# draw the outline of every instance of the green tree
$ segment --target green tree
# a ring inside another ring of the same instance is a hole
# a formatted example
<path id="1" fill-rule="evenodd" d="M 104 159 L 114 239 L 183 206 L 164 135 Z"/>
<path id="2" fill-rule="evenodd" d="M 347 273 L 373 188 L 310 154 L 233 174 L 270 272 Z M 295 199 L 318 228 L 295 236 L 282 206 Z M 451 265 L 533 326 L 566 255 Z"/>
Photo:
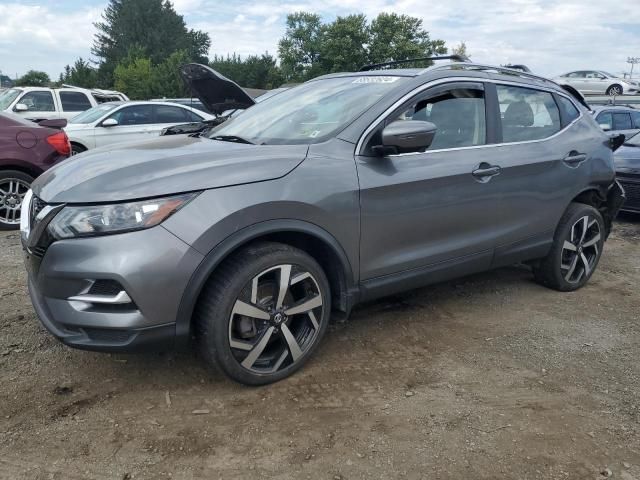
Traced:
<path id="1" fill-rule="evenodd" d="M 29 70 L 26 74 L 16 80 L 15 85 L 18 86 L 29 86 L 44 87 L 48 86 L 51 82 L 49 75 L 45 72 L 33 70 Z"/>
<path id="2" fill-rule="evenodd" d="M 73 66 L 66 65 L 63 73 L 60 74 L 59 83 L 66 84 L 86 88 L 92 88 L 96 87 L 97 79 L 97 70 L 87 61 L 80 57 L 75 62 Z"/>
<path id="3" fill-rule="evenodd" d="M 322 73 L 319 61 L 324 28 L 320 15 L 306 12 L 297 12 L 287 15 L 285 36 L 280 40 L 278 49 L 282 72 L 286 81 L 302 81 Z"/>
<path id="4" fill-rule="evenodd" d="M 233 55 L 227 55 L 227 57 L 215 56 L 209 64 L 212 68 L 243 87 L 264 89 L 277 88 L 283 83 L 282 75 L 276 63 L 276 59 L 268 53 L 260 55 L 251 55 L 244 59 L 240 56 L 234 53 Z"/>
<path id="5" fill-rule="evenodd" d="M 153 69 L 151 59 L 139 56 L 133 53 L 122 62 L 117 65 L 114 72 L 115 88 L 119 91 L 124 92 L 131 100 L 146 100 L 155 96 L 154 93 Z"/>
<path id="6" fill-rule="evenodd" d="M 119 63 L 125 59 L 133 47 L 141 48 L 154 65 L 161 63 L 173 53 L 177 51 L 184 51 L 190 60 L 204 62 L 211 43 L 208 33 L 187 28 L 182 16 L 176 13 L 171 2 L 167 0 L 110 0 L 102 16 L 102 21 L 95 24 L 98 31 L 95 37 L 92 52 L 100 61 L 100 79 L 103 86 L 108 86 L 113 80 L 112 75 Z"/>
<path id="7" fill-rule="evenodd" d="M 178 51 L 173 53 L 164 61 L 151 69 L 151 90 L 146 98 L 156 97 L 179 98 L 190 96 L 189 90 L 186 86 L 180 75 L 179 70 L 180 66 L 190 62 L 186 51 Z"/>
<path id="8" fill-rule="evenodd" d="M 405 15 L 399 15 L 395 13 L 380 13 L 371 23 L 370 29 L 371 33 L 369 48 L 369 62 L 376 63 L 422 57 L 437 54 L 443 54 L 447 52 L 444 41 L 440 40 L 431 40 L 428 33 L 423 28 L 421 19 Z"/>
<path id="9" fill-rule="evenodd" d="M 367 46 L 370 41 L 370 33 L 365 14 L 358 14 L 344 17 L 339 17 L 333 22 L 325 26 L 322 33 L 322 39 L 320 46 L 319 62 L 323 73 L 357 70 L 368 62 L 368 55 Z"/>
<path id="10" fill-rule="evenodd" d="M 467 53 L 467 49 L 466 44 L 463 40 L 461 43 L 451 49 L 451 54 L 460 55 L 465 57 L 470 58 L 469 54 Z"/>

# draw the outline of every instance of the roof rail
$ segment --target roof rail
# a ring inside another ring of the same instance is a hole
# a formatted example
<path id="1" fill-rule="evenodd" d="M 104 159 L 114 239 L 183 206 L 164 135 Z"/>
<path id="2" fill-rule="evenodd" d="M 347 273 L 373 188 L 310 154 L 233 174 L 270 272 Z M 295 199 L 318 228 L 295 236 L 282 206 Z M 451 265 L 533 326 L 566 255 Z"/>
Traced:
<path id="1" fill-rule="evenodd" d="M 423 57 L 401 60 L 392 61 L 380 63 L 364 65 L 358 71 L 368 71 L 376 69 L 383 67 L 392 66 L 409 63 L 425 61 L 452 60 L 458 62 L 469 62 L 469 60 L 466 56 L 454 54 L 453 55 L 439 56 Z"/>
<path id="2" fill-rule="evenodd" d="M 449 65 L 438 66 L 436 69 L 451 68 L 484 71 L 493 71 L 507 75 L 518 76 L 538 80 L 558 86 L 558 84 L 552 80 L 532 73 L 506 67 L 487 65 L 464 62 L 465 63 L 453 63 Z"/>

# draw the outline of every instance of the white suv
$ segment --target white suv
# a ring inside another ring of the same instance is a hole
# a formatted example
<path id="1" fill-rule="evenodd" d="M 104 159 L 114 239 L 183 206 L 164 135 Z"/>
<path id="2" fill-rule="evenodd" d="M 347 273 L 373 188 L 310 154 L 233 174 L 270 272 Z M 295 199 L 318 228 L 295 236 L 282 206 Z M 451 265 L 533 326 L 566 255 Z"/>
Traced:
<path id="1" fill-rule="evenodd" d="M 129 98 L 120 92 L 104 90 L 92 90 L 66 86 L 60 88 L 30 87 L 17 87 L 6 90 L 0 94 L 0 112 L 10 112 L 31 120 L 38 120 L 59 118 L 70 119 L 82 112 L 105 102 L 114 101 L 125 101 Z"/>

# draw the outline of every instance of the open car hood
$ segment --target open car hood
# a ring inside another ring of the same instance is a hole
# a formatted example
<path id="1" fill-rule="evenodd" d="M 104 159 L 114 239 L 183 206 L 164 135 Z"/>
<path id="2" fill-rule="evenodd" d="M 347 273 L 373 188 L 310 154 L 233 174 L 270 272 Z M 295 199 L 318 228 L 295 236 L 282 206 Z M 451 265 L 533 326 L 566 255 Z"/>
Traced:
<path id="1" fill-rule="evenodd" d="M 218 115 L 227 110 L 238 109 L 245 109 L 255 104 L 254 99 L 237 84 L 211 68 L 201 64 L 191 63 L 180 66 L 180 74 L 185 82 L 208 110 L 212 113 Z"/>

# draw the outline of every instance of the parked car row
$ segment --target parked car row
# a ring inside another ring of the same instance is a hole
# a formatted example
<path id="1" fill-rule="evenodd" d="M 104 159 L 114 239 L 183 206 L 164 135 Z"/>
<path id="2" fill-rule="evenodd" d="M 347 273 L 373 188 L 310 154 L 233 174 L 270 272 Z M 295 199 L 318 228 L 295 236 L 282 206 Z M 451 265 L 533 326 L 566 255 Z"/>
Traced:
<path id="1" fill-rule="evenodd" d="M 194 135 L 176 135 L 88 151 L 58 164 L 38 178 L 24 197 L 20 226 L 31 298 L 43 326 L 68 346 L 101 351 L 129 351 L 195 344 L 205 360 L 239 382 L 256 385 L 277 381 L 300 369 L 319 346 L 331 316 L 347 316 L 355 304 L 414 287 L 514 263 L 527 262 L 539 284 L 564 292 L 584 286 L 596 269 L 614 219 L 625 197 L 615 178 L 613 151 L 619 148 L 624 136 L 604 133 L 577 91 L 527 72 L 462 62 L 402 70 L 397 62 L 364 67 L 361 71 L 325 75 L 256 103 L 236 89 L 217 92 L 201 88 L 212 72 L 195 66 L 185 68 L 187 80 L 204 105 L 217 115 L 244 108 L 211 130 Z M 221 75 L 218 86 L 233 87 Z M 113 112 L 109 111 L 95 121 L 105 122 Z"/>
<path id="2" fill-rule="evenodd" d="M 0 112 L 6 112 L 13 113 L 27 119 L 37 121 L 45 119 L 51 119 L 60 118 L 71 119 L 81 112 L 105 102 L 129 100 L 127 96 L 119 92 L 104 90 L 91 90 L 68 86 L 61 88 L 27 87 L 17 87 L 8 89 L 0 94 Z"/>

